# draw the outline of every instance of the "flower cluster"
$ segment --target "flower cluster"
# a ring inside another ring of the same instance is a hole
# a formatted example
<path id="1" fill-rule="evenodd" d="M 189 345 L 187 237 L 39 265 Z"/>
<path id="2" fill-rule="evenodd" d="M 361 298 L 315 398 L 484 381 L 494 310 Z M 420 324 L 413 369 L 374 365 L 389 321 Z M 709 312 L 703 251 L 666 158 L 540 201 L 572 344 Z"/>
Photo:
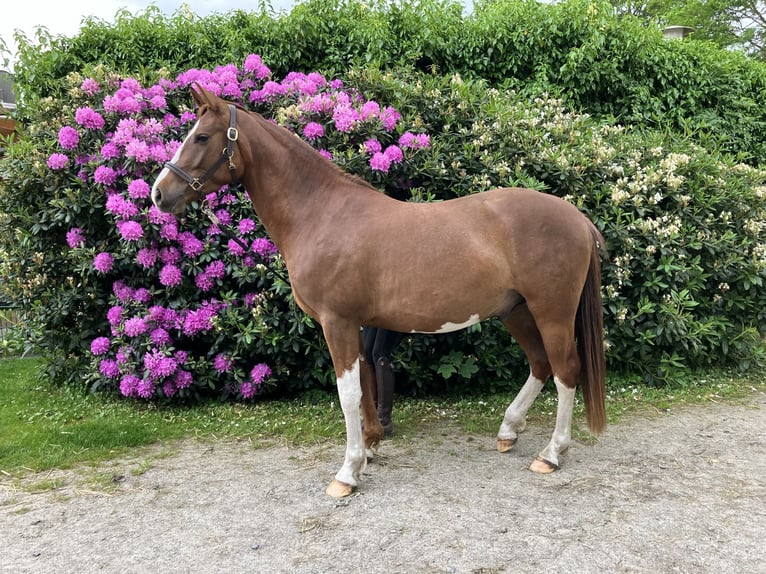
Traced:
<path id="1" fill-rule="evenodd" d="M 399 112 L 346 89 L 339 80 L 328 81 L 320 74 L 289 73 L 282 81 L 275 81 L 259 56 L 249 55 L 241 69 L 231 64 L 211 70 L 187 70 L 173 81 L 165 79 L 147 88 L 132 78 L 85 78 L 78 87 L 83 100 L 76 108 L 72 122 L 58 130 L 58 148 L 46 160 L 51 171 L 75 170 L 81 181 L 102 193 L 104 213 L 112 224 L 111 238 L 93 237 L 80 227 L 71 227 L 65 235 L 71 258 L 89 259 L 94 273 L 113 280 L 110 306 L 104 310 L 108 329 L 90 342 L 94 376 L 101 385 L 114 386 L 123 396 L 147 399 L 162 397 L 191 398 L 211 388 L 246 399 L 256 396 L 273 376 L 272 367 L 257 356 L 270 348 L 253 334 L 269 332 L 262 310 L 269 298 L 271 267 L 281 265 L 278 251 L 254 217 L 251 203 L 242 190 L 224 187 L 206 196 L 205 206 L 216 215 L 212 219 L 192 210 L 182 224 L 172 215 L 159 212 L 150 202 L 151 182 L 163 165 L 177 150 L 197 116 L 178 102 L 187 102 L 189 86 L 196 83 L 223 97 L 267 115 L 304 138 L 325 156 L 356 157 L 365 174 L 385 174 L 431 144 L 428 135 L 403 129 Z"/>

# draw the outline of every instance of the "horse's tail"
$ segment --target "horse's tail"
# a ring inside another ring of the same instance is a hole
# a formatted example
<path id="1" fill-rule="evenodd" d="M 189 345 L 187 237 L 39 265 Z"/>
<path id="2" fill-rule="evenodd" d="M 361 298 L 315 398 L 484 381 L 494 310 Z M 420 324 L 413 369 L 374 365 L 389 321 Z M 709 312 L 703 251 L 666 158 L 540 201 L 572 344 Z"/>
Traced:
<path id="1" fill-rule="evenodd" d="M 577 311 L 575 326 L 578 350 L 581 363 L 581 382 L 587 420 L 589 428 L 594 434 L 600 434 L 606 426 L 605 399 L 605 381 L 606 369 L 603 320 L 603 313 L 601 293 L 601 252 L 605 254 L 604 239 L 596 227 L 589 221 L 593 244 L 590 264 Z"/>

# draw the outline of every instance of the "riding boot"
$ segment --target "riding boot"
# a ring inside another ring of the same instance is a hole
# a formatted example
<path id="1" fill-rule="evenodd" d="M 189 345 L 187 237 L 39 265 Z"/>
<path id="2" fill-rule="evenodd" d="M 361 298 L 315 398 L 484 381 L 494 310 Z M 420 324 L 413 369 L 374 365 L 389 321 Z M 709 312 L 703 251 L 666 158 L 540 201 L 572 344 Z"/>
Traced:
<path id="1" fill-rule="evenodd" d="M 394 430 L 392 418 L 393 399 L 395 383 L 393 367 L 389 360 L 383 358 L 378 360 L 375 365 L 377 389 L 377 410 L 380 421 L 384 431 L 384 436 L 392 436 Z"/>

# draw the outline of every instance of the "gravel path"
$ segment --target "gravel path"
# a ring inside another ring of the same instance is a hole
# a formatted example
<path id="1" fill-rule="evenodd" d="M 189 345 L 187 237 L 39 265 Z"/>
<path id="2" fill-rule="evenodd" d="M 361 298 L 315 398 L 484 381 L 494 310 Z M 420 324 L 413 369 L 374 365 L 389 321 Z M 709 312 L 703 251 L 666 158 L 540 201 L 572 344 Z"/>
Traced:
<path id="1" fill-rule="evenodd" d="M 757 393 L 741 404 L 713 404 L 655 416 L 633 417 L 609 428 L 595 445 L 574 443 L 563 459 L 563 469 L 549 476 L 536 476 L 525 468 L 547 441 L 551 428 L 530 427 L 512 452 L 497 454 L 493 436 L 469 436 L 445 422 L 431 424 L 413 437 L 385 441 L 356 495 L 339 502 L 328 498 L 323 491 L 342 461 L 344 445 L 337 441 L 311 448 L 279 446 L 253 448 L 247 442 L 202 443 L 191 441 L 142 450 L 134 460 L 115 461 L 100 469 L 81 469 L 25 479 L 22 484 L 0 477 L 0 572 L 7 573 L 291 573 L 494 573 L 498 572 L 765 573 L 766 561 L 766 393 Z M 57 488 L 32 494 L 31 484 L 42 481 Z"/>

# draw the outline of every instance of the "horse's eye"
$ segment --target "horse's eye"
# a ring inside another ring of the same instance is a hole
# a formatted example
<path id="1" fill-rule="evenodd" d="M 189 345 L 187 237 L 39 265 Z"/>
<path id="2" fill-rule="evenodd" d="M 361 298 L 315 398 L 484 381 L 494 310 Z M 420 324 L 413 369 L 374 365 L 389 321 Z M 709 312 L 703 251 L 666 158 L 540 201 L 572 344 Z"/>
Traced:
<path id="1" fill-rule="evenodd" d="M 198 134 L 195 139 L 195 143 L 204 143 L 208 141 L 209 137 L 207 134 Z"/>

